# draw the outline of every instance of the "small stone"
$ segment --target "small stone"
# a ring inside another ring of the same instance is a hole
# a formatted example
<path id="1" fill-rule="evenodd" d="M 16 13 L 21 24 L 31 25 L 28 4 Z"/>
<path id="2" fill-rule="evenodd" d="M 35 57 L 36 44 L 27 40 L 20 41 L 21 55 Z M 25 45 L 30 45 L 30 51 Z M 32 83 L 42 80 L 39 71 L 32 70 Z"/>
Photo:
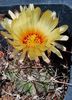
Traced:
<path id="1" fill-rule="evenodd" d="M 28 77 L 27 77 L 29 81 L 34 81 L 36 79 L 32 76 L 28 75 Z"/>

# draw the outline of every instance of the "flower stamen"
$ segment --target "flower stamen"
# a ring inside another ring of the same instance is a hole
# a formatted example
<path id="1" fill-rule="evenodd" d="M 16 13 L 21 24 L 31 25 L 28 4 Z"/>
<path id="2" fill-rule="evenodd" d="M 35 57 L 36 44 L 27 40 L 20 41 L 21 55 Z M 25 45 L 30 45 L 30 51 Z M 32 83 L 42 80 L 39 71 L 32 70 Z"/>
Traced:
<path id="1" fill-rule="evenodd" d="M 23 39 L 23 43 L 27 45 L 29 47 L 34 47 L 36 43 L 37 44 L 42 44 L 44 40 L 43 36 L 39 34 L 34 32 L 35 33 L 31 32 L 33 33 L 29 33 L 25 35 Z"/>

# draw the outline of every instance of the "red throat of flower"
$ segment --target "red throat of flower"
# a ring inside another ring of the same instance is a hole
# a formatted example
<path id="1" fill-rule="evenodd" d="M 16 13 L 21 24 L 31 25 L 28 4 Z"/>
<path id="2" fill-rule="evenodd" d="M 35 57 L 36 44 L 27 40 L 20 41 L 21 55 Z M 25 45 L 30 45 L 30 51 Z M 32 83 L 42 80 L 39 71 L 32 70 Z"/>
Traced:
<path id="1" fill-rule="evenodd" d="M 42 33 L 41 32 L 32 30 L 33 31 L 27 31 L 23 37 L 22 42 L 28 46 L 29 48 L 32 47 L 33 47 L 37 44 L 42 44 L 43 43 L 45 39 Z"/>

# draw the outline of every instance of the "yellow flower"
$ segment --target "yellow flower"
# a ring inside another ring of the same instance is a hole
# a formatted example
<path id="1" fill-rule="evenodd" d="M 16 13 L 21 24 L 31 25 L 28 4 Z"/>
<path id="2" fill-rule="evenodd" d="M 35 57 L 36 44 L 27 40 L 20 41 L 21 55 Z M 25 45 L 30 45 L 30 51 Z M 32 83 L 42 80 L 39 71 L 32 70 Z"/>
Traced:
<path id="1" fill-rule="evenodd" d="M 67 24 L 60 27 L 56 27 L 58 24 L 58 18 L 56 16 L 56 12 L 53 11 L 53 12 L 50 10 L 46 10 L 46 11 L 42 13 L 40 8 L 38 7 L 34 8 L 34 7 L 31 3 L 28 8 L 24 6 L 25 7 L 20 6 L 20 12 L 16 11 L 14 14 L 13 12 L 9 10 L 9 12 L 8 12 L 12 19 L 6 18 L 1 22 L 1 25 L 10 33 L 2 32 L 1 33 L 15 49 L 14 53 L 21 52 L 21 58 L 19 59 L 24 59 L 25 55 L 28 54 L 29 58 L 33 60 L 41 55 L 44 60 L 47 60 L 47 57 L 44 52 L 47 51 L 49 55 L 50 52 L 52 52 L 56 54 L 60 57 L 62 58 L 62 56 L 60 52 L 57 48 L 64 50 L 66 50 L 66 48 L 64 46 L 57 43 L 56 44 L 56 40 L 62 41 L 60 40 L 64 41 L 68 40 L 68 36 L 64 35 L 61 34 L 64 33 L 68 28 Z"/>

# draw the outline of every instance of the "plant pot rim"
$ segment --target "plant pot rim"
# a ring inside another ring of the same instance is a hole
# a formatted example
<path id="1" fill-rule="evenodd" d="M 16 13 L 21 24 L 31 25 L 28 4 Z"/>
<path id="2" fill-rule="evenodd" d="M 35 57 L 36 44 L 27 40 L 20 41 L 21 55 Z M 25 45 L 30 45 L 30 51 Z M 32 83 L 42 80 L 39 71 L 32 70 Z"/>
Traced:
<path id="1" fill-rule="evenodd" d="M 28 4 L 33 3 L 37 5 L 63 5 L 63 7 L 67 7 L 68 9 L 72 10 L 71 7 L 72 9 L 72 0 L 63 0 L 65 1 L 61 0 L 45 0 L 47 1 L 41 0 L 34 0 L 36 1 L 32 0 L 0 0 L 0 8 L 9 7 L 16 6 L 17 4 L 17 6 L 21 5 L 25 5 Z M 68 88 L 67 92 L 65 96 L 64 100 L 72 100 L 72 94 L 71 96 L 72 92 L 72 86 L 69 85 Z M 70 82 L 68 83 L 72 83 L 72 65 L 70 65 Z M 69 24 L 72 25 L 72 22 Z M 72 62 L 72 58 L 71 56 L 71 60 Z M 71 12 L 71 14 L 72 14 L 72 13 Z M 72 18 L 72 17 L 71 16 L 71 18 Z M 71 30 L 72 32 L 72 29 Z M 72 36 L 72 35 L 71 34 L 71 36 Z"/>

